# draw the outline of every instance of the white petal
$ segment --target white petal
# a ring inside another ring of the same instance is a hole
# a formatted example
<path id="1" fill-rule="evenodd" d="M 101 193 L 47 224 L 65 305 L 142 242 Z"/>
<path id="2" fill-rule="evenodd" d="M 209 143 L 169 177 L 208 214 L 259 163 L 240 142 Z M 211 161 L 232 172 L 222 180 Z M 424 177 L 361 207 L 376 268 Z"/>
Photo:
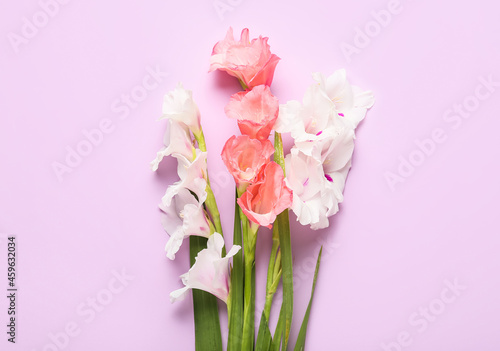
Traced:
<path id="1" fill-rule="evenodd" d="M 150 163 L 151 167 L 152 170 L 155 171 L 158 169 L 159 164 L 163 159 L 165 157 L 169 155 L 170 154 L 167 148 L 165 147 L 164 147 L 159 151 L 158 151 L 155 159 Z"/>
<path id="2" fill-rule="evenodd" d="M 171 197 L 171 195 L 176 191 L 171 191 L 172 188 L 175 188 L 175 185 L 171 185 L 167 190 L 168 195 L 166 194 L 162 199 L 162 203 L 158 206 L 162 211 L 162 217 L 161 215 L 162 224 L 165 230 L 169 235 L 173 235 L 173 234 L 178 228 L 182 226 L 182 220 L 179 215 L 181 208 L 178 208 L 176 202 L 172 202 L 176 194 Z"/>
<path id="3" fill-rule="evenodd" d="M 349 128 L 332 128 L 325 132 L 325 138 L 321 146 L 320 155 L 315 156 L 320 158 L 323 164 L 323 168 L 325 173 L 329 174 L 341 169 L 351 160 L 354 148 L 354 131 Z"/>
<path id="4" fill-rule="evenodd" d="M 195 134 L 199 133 L 201 129 L 200 122 L 200 116 L 198 107 L 192 97 L 192 92 L 184 89 L 181 83 L 178 83 L 177 87 L 164 96 L 163 110 L 163 114 L 162 118 L 168 118 L 185 124 Z"/>
<path id="5" fill-rule="evenodd" d="M 199 202 L 204 202 L 207 196 L 206 189 L 206 184 L 207 165 L 206 160 L 207 156 L 207 152 L 202 152 L 198 149 L 196 149 L 196 158 L 192 161 L 181 155 L 176 155 L 178 162 L 178 169 L 177 167 L 178 174 L 181 180 L 180 184 L 184 187 L 190 190 L 197 195 Z"/>
<path id="6" fill-rule="evenodd" d="M 210 236 L 207 242 L 207 249 L 214 252 L 220 257 L 221 257 L 223 246 L 224 248 L 224 240 L 222 236 L 218 233 L 214 233 L 214 234 Z"/>
<path id="7" fill-rule="evenodd" d="M 358 107 L 368 109 L 372 107 L 375 101 L 374 96 L 372 91 L 362 91 L 361 88 L 357 87 L 358 86 L 353 86 L 354 98 L 355 98 L 354 103 L 354 107 Z"/>
<path id="8" fill-rule="evenodd" d="M 191 160 L 195 159 L 193 158 L 194 149 L 189 130 L 181 123 L 174 120 L 169 120 L 169 130 L 165 134 L 164 143 L 168 148 L 171 154 L 180 154 Z"/>
<path id="9" fill-rule="evenodd" d="M 169 239 L 166 245 L 165 249 L 167 257 L 171 260 L 175 260 L 175 255 L 178 251 L 183 242 L 184 238 L 185 237 L 181 227 L 179 227 L 179 229 L 172 234 Z"/>
<path id="10" fill-rule="evenodd" d="M 346 122 L 349 123 L 350 127 L 354 129 L 364 118 L 366 114 L 368 109 L 372 107 L 374 103 L 374 97 L 372 91 L 361 91 L 361 89 L 357 87 L 353 87 L 354 94 L 354 98 L 353 107 L 343 112 Z"/>
<path id="11" fill-rule="evenodd" d="M 164 136 L 164 141 L 165 147 L 158 152 L 156 158 L 151 163 L 151 167 L 153 171 L 157 170 L 159 164 L 164 157 L 175 154 L 179 154 L 192 161 L 194 152 L 194 147 L 193 147 L 189 130 L 185 125 L 174 120 L 169 120 L 169 126 Z"/>
<path id="12" fill-rule="evenodd" d="M 194 288 L 203 290 L 209 292 L 223 301 L 227 302 L 229 290 L 229 276 L 230 272 L 229 265 L 229 259 L 240 250 L 240 246 L 234 246 L 224 258 L 221 257 L 221 252 L 224 245 L 224 241 L 222 237 L 219 233 L 215 233 L 209 237 L 207 244 L 207 248 L 199 252 L 196 258 L 196 262 L 187 273 L 182 276 L 182 279 L 187 288 Z"/>
<path id="13" fill-rule="evenodd" d="M 286 167 L 286 183 L 293 191 L 293 200 L 292 209 L 297 216 L 297 220 L 304 225 L 310 225 L 312 229 L 319 229 L 327 227 L 329 223 L 328 218 L 339 210 L 339 205 L 343 200 L 343 194 L 346 178 L 350 168 L 354 144 L 354 129 L 366 114 L 366 110 L 372 106 L 374 102 L 372 91 L 363 91 L 357 87 L 350 85 L 346 78 L 346 73 L 343 69 L 335 72 L 327 78 L 320 73 L 313 73 L 313 79 L 317 82 L 308 88 L 304 97 L 302 106 L 293 105 L 293 118 L 287 116 L 288 110 L 284 107 L 280 113 L 295 123 L 295 127 L 288 127 L 295 144 L 285 161 Z"/>
<path id="14" fill-rule="evenodd" d="M 189 289 L 190 288 L 186 286 L 182 288 L 181 288 L 170 293 L 170 302 L 173 303 L 176 301 L 180 301 L 184 300 L 186 296 Z"/>
<path id="15" fill-rule="evenodd" d="M 229 252 L 227 252 L 226 258 L 228 258 L 232 257 L 238 253 L 240 251 L 241 247 L 240 245 L 233 245 Z"/>
<path id="16" fill-rule="evenodd" d="M 314 84 L 307 89 L 303 99 L 303 107 L 301 111 L 301 119 L 306 133 L 315 135 L 323 130 L 330 125 L 331 115 L 335 106 L 325 93 L 321 86 Z"/>
<path id="17" fill-rule="evenodd" d="M 291 154 L 287 156 L 285 161 L 287 178 L 286 179 L 287 184 L 293 191 L 293 198 L 292 209 L 302 225 L 307 225 L 319 222 L 324 216 L 326 218 L 327 207 L 323 202 L 322 196 L 326 180 L 321 163 L 319 160 L 311 156 L 307 156 L 296 148 L 292 148 Z"/>
<path id="18" fill-rule="evenodd" d="M 346 69 L 339 69 L 329 76 L 326 80 L 326 84 L 324 87 L 328 95 L 332 100 L 343 95 L 346 89 L 348 89 L 351 87 L 347 81 L 346 74 Z"/>
<path id="19" fill-rule="evenodd" d="M 210 237 L 210 228 L 203 208 L 201 202 L 196 204 L 186 204 L 180 214 L 183 219 L 183 229 L 185 237 L 189 236 L 194 235 L 206 237 Z"/>
<path id="20" fill-rule="evenodd" d="M 327 228 L 329 226 L 329 222 L 328 217 L 325 216 L 321 218 L 320 221 L 311 224 L 311 229 L 316 230 Z"/>
<path id="21" fill-rule="evenodd" d="M 163 211 L 162 216 L 162 223 L 165 230 L 170 236 L 165 248 L 168 259 L 175 259 L 175 254 L 179 249 L 184 239 L 191 235 L 209 237 L 210 233 L 210 228 L 201 203 L 199 203 L 189 190 L 183 187 L 179 184 L 174 184 L 168 188 L 166 194 L 162 199 L 162 203 L 159 208 Z"/>
<path id="22" fill-rule="evenodd" d="M 319 85 L 326 86 L 326 81 L 324 75 L 320 72 L 316 72 L 312 73 L 312 75 L 313 80 L 315 80 Z"/>
<path id="23" fill-rule="evenodd" d="M 293 100 L 286 103 L 287 104 L 280 105 L 278 117 L 274 126 L 275 130 L 280 133 L 287 133 L 292 131 L 292 129 L 296 127 L 298 123 L 300 123 L 298 119 L 299 117 L 301 106 L 300 102 Z"/>

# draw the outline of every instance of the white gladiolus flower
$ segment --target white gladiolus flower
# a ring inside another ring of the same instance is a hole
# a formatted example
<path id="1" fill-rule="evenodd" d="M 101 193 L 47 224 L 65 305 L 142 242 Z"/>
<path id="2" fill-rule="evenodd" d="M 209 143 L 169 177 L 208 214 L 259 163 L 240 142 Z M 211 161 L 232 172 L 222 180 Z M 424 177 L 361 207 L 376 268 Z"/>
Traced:
<path id="1" fill-rule="evenodd" d="M 162 211 L 162 223 L 165 230 L 170 236 L 165 249 L 169 259 L 173 260 L 183 241 L 187 237 L 194 235 L 205 237 L 210 237 L 210 227 L 204 210 L 201 203 L 194 197 L 188 189 L 174 184 L 169 188 L 176 188 L 174 192 L 167 190 L 167 194 L 163 197 L 162 202 L 159 206 Z"/>
<path id="2" fill-rule="evenodd" d="M 321 161 L 325 172 L 325 174 L 330 174 L 339 170 L 345 166 L 349 162 L 352 157 L 354 146 L 354 131 L 351 129 L 344 126 L 335 126 L 326 129 L 322 134 L 323 138 L 318 141 L 315 146 L 311 148 L 311 152 L 307 153 L 303 151 L 304 148 L 297 147 L 305 153 Z"/>
<path id="3" fill-rule="evenodd" d="M 354 129 L 365 116 L 368 109 L 372 107 L 374 103 L 374 97 L 372 91 L 362 91 L 358 86 L 353 86 L 347 81 L 345 69 L 341 69 L 334 72 L 333 74 L 326 78 L 320 73 L 313 73 L 313 79 L 318 83 L 322 90 L 335 105 L 335 112 L 346 120 L 351 126 Z"/>
<path id="4" fill-rule="evenodd" d="M 284 105 L 280 105 L 279 113 L 277 121 L 275 125 L 275 130 L 281 133 L 290 132 L 294 139 L 309 140 L 314 140 L 317 134 L 321 132 L 327 127 L 332 125 L 332 120 L 331 115 L 334 111 L 334 104 L 324 93 L 318 84 L 313 84 L 307 90 L 304 96 L 302 104 L 293 100 Z"/>
<path id="5" fill-rule="evenodd" d="M 200 119 L 200 115 L 198 107 L 192 97 L 192 91 L 184 89 L 182 84 L 178 83 L 177 87 L 164 96 L 163 110 L 163 114 L 161 118 L 168 118 L 183 123 L 192 131 L 194 135 L 198 135 L 201 131 Z"/>
<path id="6" fill-rule="evenodd" d="M 312 138 L 308 138 L 309 135 L 305 134 L 300 138 L 296 138 L 294 146 L 308 156 L 312 156 L 321 161 L 324 162 L 327 154 L 331 153 L 333 149 L 337 149 L 336 157 L 342 157 L 342 160 L 335 160 L 335 162 L 342 162 L 345 164 L 352 154 L 354 147 L 354 131 L 339 120 L 335 125 L 331 125 L 320 132 Z"/>
<path id="7" fill-rule="evenodd" d="M 292 148 L 291 153 L 287 156 L 285 161 L 286 167 L 286 185 L 293 190 L 293 200 L 292 209 L 296 215 L 299 222 L 303 225 L 310 225 L 312 229 L 322 229 L 329 225 L 328 217 L 337 213 L 339 209 L 339 205 L 343 200 L 343 192 L 348 171 L 351 165 L 349 158 L 345 164 L 333 162 L 322 162 L 316 158 L 305 154 L 296 148 Z M 326 161 L 337 152 L 332 151 L 326 155 Z"/>
<path id="8" fill-rule="evenodd" d="M 189 130 L 185 124 L 176 121 L 170 118 L 169 123 L 169 127 L 164 136 L 164 147 L 158 152 L 156 158 L 151 163 L 152 170 L 156 171 L 160 162 L 162 161 L 164 157 L 172 155 L 174 156 L 181 155 L 193 162 L 195 155 L 195 149 L 194 149 Z"/>
<path id="9" fill-rule="evenodd" d="M 183 300 L 189 289 L 200 289 L 208 292 L 227 303 L 229 291 L 229 282 L 230 270 L 229 259 L 237 253 L 242 247 L 238 245 L 234 245 L 224 258 L 222 255 L 222 249 L 224 245 L 223 237 L 218 233 L 215 233 L 209 237 L 207 244 L 207 248 L 199 252 L 196 258 L 196 261 L 189 271 L 181 276 L 182 281 L 185 287 L 174 291 L 170 294 L 170 299 L 172 303 L 178 300 Z"/>
<path id="10" fill-rule="evenodd" d="M 170 236 L 170 238 L 166 246 L 167 256 L 171 259 L 175 259 L 175 254 L 179 249 L 184 239 L 192 234 L 209 238 L 210 232 L 210 227 L 204 210 L 202 206 L 208 196 L 206 190 L 207 184 L 206 175 L 207 173 L 206 152 L 202 152 L 198 149 L 193 149 L 194 153 L 189 158 L 179 153 L 171 154 L 178 159 L 178 173 L 180 180 L 168 187 L 160 205 L 160 207 L 164 213 L 162 220 L 164 228 Z"/>
<path id="11" fill-rule="evenodd" d="M 372 91 L 363 91 L 358 87 L 350 85 L 346 78 L 346 72 L 342 68 L 326 78 L 320 73 L 313 73 L 313 79 L 317 82 L 309 87 L 304 96 L 302 104 L 297 101 L 292 101 L 280 106 L 279 116 L 275 125 L 275 129 L 280 133 L 291 132 L 292 138 L 304 141 L 308 140 L 312 141 L 316 140 L 316 135 L 328 127 L 340 122 L 349 127 L 355 129 L 360 121 L 365 117 L 367 110 L 375 103 Z"/>
<path id="12" fill-rule="evenodd" d="M 195 150 L 196 157 L 192 161 L 182 155 L 178 154 L 173 155 L 178 159 L 178 166 L 177 171 L 180 178 L 180 181 L 174 184 L 179 188 L 186 188 L 192 191 L 197 196 L 200 203 L 202 203 L 206 200 L 207 194 L 206 192 L 207 180 L 207 152 L 203 152 L 198 149 Z M 173 191 L 176 189 L 172 189 L 169 191 Z"/>
<path id="13" fill-rule="evenodd" d="M 285 160 L 286 170 L 286 184 L 293 192 L 293 196 L 292 209 L 296 215 L 299 222 L 303 225 L 319 224 L 324 227 L 328 225 L 327 213 L 329 210 L 323 202 L 323 194 L 325 191 L 326 179 L 320 161 L 297 150 L 299 149 L 293 148 L 290 154 L 287 155 Z"/>
<path id="14" fill-rule="evenodd" d="M 320 72 L 312 75 L 316 82 L 307 89 L 302 104 L 296 101 L 291 101 L 281 106 L 276 126 L 277 132 L 290 132 L 294 142 L 294 146 L 286 159 L 287 184 L 293 191 L 293 202 L 292 209 L 297 216 L 297 220 L 304 225 L 310 225 L 312 229 L 319 229 L 327 227 L 329 223 L 328 217 L 339 211 L 339 205 L 343 200 L 343 192 L 347 175 L 351 166 L 351 160 L 354 148 L 355 128 L 364 117 L 368 108 L 372 106 L 374 102 L 373 94 L 369 91 L 363 92 L 358 88 L 350 85 L 346 78 L 345 70 L 338 70 L 326 79 Z"/>

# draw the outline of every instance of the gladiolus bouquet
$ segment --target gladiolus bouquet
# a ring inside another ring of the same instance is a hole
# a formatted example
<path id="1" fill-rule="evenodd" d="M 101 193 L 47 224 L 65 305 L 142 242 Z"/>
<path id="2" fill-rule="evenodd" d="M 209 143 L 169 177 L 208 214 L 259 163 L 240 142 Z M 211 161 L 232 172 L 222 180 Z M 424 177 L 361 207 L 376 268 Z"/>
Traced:
<path id="1" fill-rule="evenodd" d="M 235 41 L 231 27 L 224 38 L 215 45 L 210 60 L 210 71 L 221 70 L 238 79 L 244 90 L 231 96 L 225 110 L 226 116 L 236 120 L 241 134 L 228 139 L 221 152 L 222 159 L 235 182 L 235 202 L 233 246 L 227 251 L 222 231 L 220 216 L 207 171 L 207 151 L 199 111 L 191 93 L 180 84 L 164 98 L 162 118 L 168 119 L 168 127 L 164 141 L 165 145 L 151 164 L 154 171 L 165 156 L 175 157 L 178 162 L 177 170 L 180 180 L 168 187 L 160 205 L 163 226 L 169 237 L 166 247 L 166 256 L 173 260 L 184 240 L 189 237 L 191 269 L 180 277 L 184 286 L 170 294 L 171 302 L 181 300 L 192 290 L 197 350 L 223 350 L 216 297 L 227 304 L 229 333 L 226 350 L 287 350 L 292 343 L 289 339 L 293 313 L 293 270 L 289 220 L 289 208 L 295 213 L 298 221 L 314 230 L 328 227 L 330 217 L 339 210 L 354 148 L 355 129 L 374 102 L 373 94 L 348 83 L 345 70 L 339 70 L 327 77 L 319 73 L 313 73 L 313 83 L 307 88 L 302 102 L 292 101 L 280 105 L 270 88 L 279 57 L 271 53 L 267 38 L 260 37 L 250 40 L 248 28 L 242 31 L 240 41 Z M 272 228 L 272 245 L 266 284 L 266 298 L 257 333 L 255 331 L 255 274 L 256 244 L 260 227 Z M 297 339 L 294 343 L 295 351 L 304 349 L 306 332 L 321 254 L 321 249 L 318 255 L 311 296 Z M 283 290 L 283 299 L 276 327 L 272 334 L 268 323 L 274 294 L 281 282 Z M 294 143 L 289 153 L 284 155 L 281 133 L 290 133 Z M 268 139 L 274 130 L 274 144 Z"/>

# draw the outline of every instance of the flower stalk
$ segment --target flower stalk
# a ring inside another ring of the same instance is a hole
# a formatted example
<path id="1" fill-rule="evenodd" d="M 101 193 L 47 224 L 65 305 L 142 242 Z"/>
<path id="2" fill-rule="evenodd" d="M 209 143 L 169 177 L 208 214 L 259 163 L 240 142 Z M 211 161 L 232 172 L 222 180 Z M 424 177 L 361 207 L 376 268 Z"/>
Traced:
<path id="1" fill-rule="evenodd" d="M 205 201 L 205 205 L 214 225 L 217 232 L 223 235 L 221 222 L 220 218 L 220 214 L 218 208 L 215 197 L 211 188 L 208 174 L 206 174 L 207 185 L 206 187 L 207 197 Z M 199 133 L 194 134 L 196 140 L 198 144 L 199 149 L 203 152 L 207 151 L 205 139 L 204 134 L 201 127 Z"/>
<path id="2" fill-rule="evenodd" d="M 180 277 L 184 286 L 170 293 L 171 302 L 182 300 L 192 292 L 194 310 L 195 346 L 197 351 L 208 350 L 222 351 L 222 343 L 217 298 L 227 304 L 229 334 L 228 334 L 227 351 L 288 350 L 293 311 L 293 267 L 289 215 L 289 208 L 295 213 L 298 221 L 314 230 L 329 227 L 329 217 L 337 212 L 342 201 L 345 182 L 350 169 L 356 128 L 374 102 L 373 93 L 350 85 L 346 78 L 346 70 L 338 70 L 328 77 L 318 73 L 313 74 L 314 84 L 310 85 L 302 101 L 290 101 L 281 105 L 270 89 L 279 56 L 271 53 L 266 36 L 250 39 L 248 28 L 243 29 L 239 40 L 234 40 L 233 31 L 230 27 L 226 37 L 215 45 L 212 52 L 209 71 L 221 70 L 238 79 L 244 91 L 232 95 L 224 110 L 228 117 L 237 120 L 241 135 L 229 137 L 222 150 L 221 158 L 236 182 L 236 195 L 234 222 L 233 246 L 227 253 L 222 232 L 221 217 L 209 179 L 207 167 L 207 147 L 201 123 L 199 109 L 190 91 L 185 89 L 181 83 L 165 95 L 161 119 L 168 119 L 169 126 L 161 149 L 151 163 L 151 168 L 156 171 L 160 162 L 168 155 L 176 158 L 179 181 L 169 186 L 159 206 L 162 211 L 162 224 L 169 237 L 165 248 L 167 257 L 173 260 L 185 238 L 189 238 L 191 269 Z M 268 265 L 264 308 L 261 314 L 257 336 L 255 330 L 256 248 L 258 231 L 261 226 L 272 228 L 272 245 Z M 309 303 L 293 350 L 299 351 L 305 348 L 306 334 L 321 258 L 320 249 L 315 270 Z M 269 322 L 274 296 L 281 281 L 283 289 L 283 299 L 274 335 L 270 331 Z M 285 160 L 281 133 L 290 133 L 294 143 Z M 274 146 L 268 138 L 274 130 Z"/>
<path id="3" fill-rule="evenodd" d="M 244 316 L 242 342 L 242 350 L 253 350 L 254 346 L 254 338 L 255 332 L 254 328 L 255 316 L 255 252 L 257 237 L 258 226 L 256 227 L 251 225 L 247 217 L 243 215 L 242 218 L 244 258 Z"/>
<path id="4" fill-rule="evenodd" d="M 269 319 L 273 298 L 280 280 L 282 271 L 281 268 L 281 252 L 279 246 L 279 233 L 276 226 L 273 228 L 272 245 L 268 268 L 266 287 L 266 296 L 264 310 L 264 314 L 267 321 L 269 321 Z"/>
<path id="5" fill-rule="evenodd" d="M 243 250 L 240 250 L 233 258 L 233 268 L 231 273 L 229 294 L 228 301 L 228 342 L 227 351 L 240 351 L 242 344 L 243 321 L 244 307 L 243 303 L 244 299 L 244 273 Z M 240 215 L 241 210 L 235 201 L 234 223 L 233 244 L 242 246 L 242 229 Z"/>
<path id="6" fill-rule="evenodd" d="M 291 243 L 288 208 L 277 216 L 277 220 L 274 224 L 278 233 L 279 237 L 281 252 L 282 275 L 283 293 L 283 298 L 282 313 L 280 313 L 280 319 L 283 318 L 282 325 L 283 323 L 282 349 L 287 350 L 288 341 L 291 327 L 293 311 L 293 265 Z M 285 162 L 282 139 L 280 133 L 275 132 L 275 139 L 274 143 L 275 151 L 274 158 L 275 162 L 279 164 L 285 173 Z"/>

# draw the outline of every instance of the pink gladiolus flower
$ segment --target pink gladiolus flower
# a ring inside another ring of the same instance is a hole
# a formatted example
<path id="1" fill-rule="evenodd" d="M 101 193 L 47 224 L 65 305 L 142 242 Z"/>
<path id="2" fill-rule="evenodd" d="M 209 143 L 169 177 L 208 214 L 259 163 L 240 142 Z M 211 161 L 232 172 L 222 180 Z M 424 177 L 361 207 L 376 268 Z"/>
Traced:
<path id="1" fill-rule="evenodd" d="M 230 27 L 224 39 L 220 41 L 214 46 L 210 62 L 210 66 L 209 73 L 217 69 L 225 71 L 232 76 L 238 78 L 244 87 L 252 88 L 260 84 L 270 85 L 273 78 L 275 68 L 280 58 L 274 54 L 271 54 L 270 47 L 267 43 L 268 38 L 260 36 L 252 41 L 249 40 L 249 30 L 246 28 L 242 31 L 240 40 L 235 42 L 232 28 Z"/>
<path id="2" fill-rule="evenodd" d="M 268 139 L 270 133 L 278 117 L 279 107 L 279 101 L 271 92 L 268 86 L 260 85 L 251 90 L 237 93 L 232 96 L 229 103 L 225 106 L 225 112 L 229 118 L 233 118 L 238 120 L 238 125 L 241 133 L 249 136 L 255 139 L 264 140 Z"/>
<path id="3" fill-rule="evenodd" d="M 271 228 L 271 224 L 275 221 L 277 215 L 292 205 L 292 192 L 285 184 L 283 171 L 279 165 L 274 162 L 269 162 L 263 171 L 261 180 L 254 184 L 249 186 L 245 192 L 237 201 L 243 212 L 253 223 Z"/>
<path id="4" fill-rule="evenodd" d="M 229 171 L 233 176 L 237 185 L 247 185 L 254 182 L 264 166 L 270 161 L 269 159 L 274 150 L 272 143 L 268 140 L 260 141 L 261 140 L 252 139 L 246 135 L 237 136 L 232 136 L 226 143 L 222 151 L 221 156 L 225 164 Z"/>

